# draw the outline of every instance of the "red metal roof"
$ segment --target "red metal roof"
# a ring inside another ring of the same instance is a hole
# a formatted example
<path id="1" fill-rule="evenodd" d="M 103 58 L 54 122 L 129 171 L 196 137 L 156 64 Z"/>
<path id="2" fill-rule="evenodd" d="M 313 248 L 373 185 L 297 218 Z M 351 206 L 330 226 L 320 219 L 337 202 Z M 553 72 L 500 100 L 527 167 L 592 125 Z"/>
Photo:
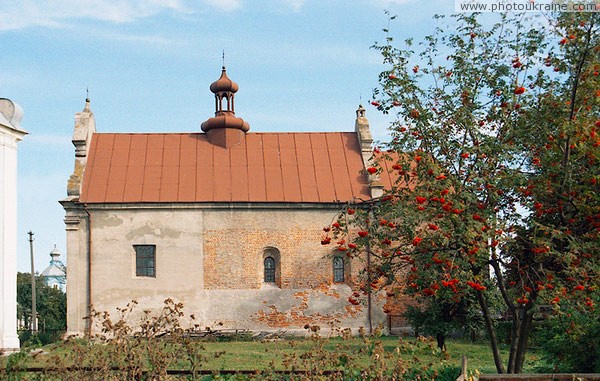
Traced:
<path id="1" fill-rule="evenodd" d="M 204 133 L 157 133 L 131 134 L 95 133 L 92 139 L 80 199 L 83 203 L 182 202 L 313 202 L 324 203 L 370 197 L 357 136 L 351 132 L 330 132 L 326 133 L 247 133 L 238 146 L 226 148 L 211 144 Z"/>

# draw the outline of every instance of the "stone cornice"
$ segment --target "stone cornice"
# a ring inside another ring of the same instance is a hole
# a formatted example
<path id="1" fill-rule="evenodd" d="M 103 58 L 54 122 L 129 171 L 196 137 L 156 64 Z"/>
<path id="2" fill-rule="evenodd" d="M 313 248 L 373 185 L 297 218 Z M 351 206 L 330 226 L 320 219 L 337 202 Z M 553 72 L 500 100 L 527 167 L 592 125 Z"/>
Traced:
<path id="1" fill-rule="evenodd" d="M 338 210 L 345 204 L 344 202 L 334 203 L 297 203 L 283 202 L 271 203 L 249 202 L 219 202 L 197 203 L 115 203 L 85 204 L 75 201 L 67 199 L 60 202 L 66 210 L 86 209 L 90 211 L 99 210 L 188 210 L 192 209 L 213 211 L 214 210 L 295 210 Z"/>
<path id="2" fill-rule="evenodd" d="M 2 136 L 2 139 L 0 139 L 0 145 L 7 146 L 12 148 L 16 147 L 16 144 L 23 139 L 27 132 L 4 125 L 0 123 L 0 136 Z"/>

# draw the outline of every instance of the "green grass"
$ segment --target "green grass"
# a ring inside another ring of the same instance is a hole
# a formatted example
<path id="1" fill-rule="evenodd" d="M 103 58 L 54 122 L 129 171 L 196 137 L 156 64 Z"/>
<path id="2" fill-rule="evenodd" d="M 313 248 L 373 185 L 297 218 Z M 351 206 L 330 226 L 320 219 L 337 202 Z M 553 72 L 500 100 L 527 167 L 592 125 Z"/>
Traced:
<path id="1" fill-rule="evenodd" d="M 287 340 L 262 342 L 254 341 L 197 342 L 204 347 L 202 354 L 206 360 L 202 364 L 202 369 L 217 370 L 265 370 L 272 369 L 285 370 L 284 358 L 293 358 L 297 367 L 320 366 L 334 367 L 341 355 L 347 356 L 360 367 L 367 367 L 374 362 L 370 351 L 374 348 L 367 343 L 374 341 L 380 341 L 387 357 L 386 361 L 390 367 L 396 360 L 399 346 L 401 357 L 404 362 L 419 365 L 430 365 L 437 367 L 444 363 L 454 366 L 460 366 L 462 355 L 467 356 L 469 369 L 477 369 L 483 373 L 496 373 L 492 355 L 487 342 L 472 343 L 464 341 L 452 340 L 447 341 L 447 356 L 443 356 L 437 349 L 423 343 L 418 346 L 407 346 L 406 342 L 414 342 L 415 338 L 405 338 L 401 344 L 398 338 L 384 336 L 367 342 L 358 337 L 346 339 L 338 338 L 324 339 L 315 341 L 308 338 L 298 338 Z M 532 372 L 536 361 L 539 357 L 538 352 L 529 350 L 523 372 Z M 44 356 L 39 356 L 34 360 L 28 360 L 26 367 L 47 366 Z M 59 345 L 50 345 L 43 348 L 51 354 L 69 350 Z M 175 368 L 188 368 L 182 353 Z M 505 363 L 508 355 L 508 348 L 504 346 L 501 352 Z M 0 359 L 0 366 L 6 367 L 6 356 Z"/>
<path id="2" fill-rule="evenodd" d="M 477 369 L 482 373 L 490 374 L 497 373 L 494 363 L 493 356 L 488 342 L 482 342 L 475 344 L 469 342 L 455 341 L 451 341 L 447 343 L 449 352 L 456 363 L 460 364 L 460 359 L 463 355 L 467 356 L 469 369 Z M 540 358 L 540 354 L 539 350 L 535 348 L 530 348 L 526 354 L 523 370 L 524 373 L 533 373 L 536 363 Z M 506 366 L 509 352 L 509 346 L 500 344 L 500 350 L 504 365 Z M 458 353 L 458 358 L 454 357 Z"/>
<path id="3" fill-rule="evenodd" d="M 222 356 L 210 359 L 203 368 L 210 369 L 230 369 L 234 370 L 249 369 L 268 369 L 270 362 L 274 360 L 277 367 L 281 366 L 281 359 L 284 354 L 290 355 L 302 353 L 309 351 L 312 344 L 310 340 L 297 339 L 292 341 L 272 342 L 221 342 L 204 343 L 207 352 L 211 353 L 226 352 Z M 444 361 L 451 365 L 460 366 L 463 355 L 467 356 L 469 369 L 477 369 L 483 373 L 496 373 L 492 352 L 487 342 L 472 343 L 464 341 L 451 340 L 447 342 L 447 353 L 450 357 Z M 360 337 L 345 340 L 341 339 L 332 339 L 325 345 L 325 349 L 331 352 L 335 351 L 337 346 L 346 346 L 350 348 L 347 352 L 358 353 L 361 358 L 358 362 L 368 363 L 368 355 Z M 423 364 L 430 363 L 436 364 L 440 362 L 440 351 L 421 350 L 414 354 Z M 398 346 L 398 337 L 382 337 L 377 339 L 382 342 L 386 353 L 392 354 Z M 532 371 L 536 361 L 539 357 L 537 351 L 529 350 L 527 357 L 524 372 Z M 501 346 L 501 353 L 505 363 L 508 357 L 508 346 Z M 412 356 L 413 354 L 404 353 L 404 357 Z M 407 342 L 415 339 L 403 339 Z"/>

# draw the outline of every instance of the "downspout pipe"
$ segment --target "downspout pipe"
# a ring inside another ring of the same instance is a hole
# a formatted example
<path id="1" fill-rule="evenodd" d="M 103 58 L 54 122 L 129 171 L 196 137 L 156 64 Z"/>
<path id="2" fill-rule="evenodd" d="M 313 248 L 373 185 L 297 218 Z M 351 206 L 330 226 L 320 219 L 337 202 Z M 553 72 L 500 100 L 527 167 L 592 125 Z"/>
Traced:
<path id="1" fill-rule="evenodd" d="M 86 337 L 91 337 L 92 323 L 92 318 L 91 314 L 92 306 L 92 220 L 91 215 L 88 209 L 86 204 L 83 204 L 83 209 L 87 216 L 87 235 L 86 239 L 87 263 L 87 269 L 86 288 L 87 292 L 86 299 L 86 318 L 85 333 Z"/>

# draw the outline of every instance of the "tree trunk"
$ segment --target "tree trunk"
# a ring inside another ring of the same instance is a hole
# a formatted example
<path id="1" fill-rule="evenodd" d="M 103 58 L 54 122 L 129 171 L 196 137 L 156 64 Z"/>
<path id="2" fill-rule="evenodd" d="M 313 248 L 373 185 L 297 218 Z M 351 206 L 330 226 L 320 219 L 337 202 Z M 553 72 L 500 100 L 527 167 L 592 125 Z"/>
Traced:
<path id="1" fill-rule="evenodd" d="M 437 345 L 439 349 L 443 352 L 446 352 L 445 335 L 441 333 L 437 333 L 436 335 Z"/>
<path id="2" fill-rule="evenodd" d="M 497 372 L 501 374 L 505 372 L 501 357 L 499 351 L 496 334 L 487 304 L 483 295 L 481 291 L 477 291 L 476 293 L 479 304 L 484 317 L 486 328 L 487 334 L 488 332 L 491 347 Z"/>
<path id="3" fill-rule="evenodd" d="M 517 352 L 515 356 L 515 366 L 514 373 L 521 373 L 523 365 L 526 352 L 530 329 L 531 330 L 533 315 L 529 309 L 527 309 L 524 314 L 520 329 L 519 340 L 517 348 Z"/>
<path id="4" fill-rule="evenodd" d="M 518 347 L 520 340 L 521 329 L 522 323 L 522 318 L 523 312 L 521 308 L 517 308 L 512 311 L 513 317 L 510 340 L 511 338 L 509 357 L 508 362 L 507 373 L 515 373 L 516 357 L 518 351 Z"/>

